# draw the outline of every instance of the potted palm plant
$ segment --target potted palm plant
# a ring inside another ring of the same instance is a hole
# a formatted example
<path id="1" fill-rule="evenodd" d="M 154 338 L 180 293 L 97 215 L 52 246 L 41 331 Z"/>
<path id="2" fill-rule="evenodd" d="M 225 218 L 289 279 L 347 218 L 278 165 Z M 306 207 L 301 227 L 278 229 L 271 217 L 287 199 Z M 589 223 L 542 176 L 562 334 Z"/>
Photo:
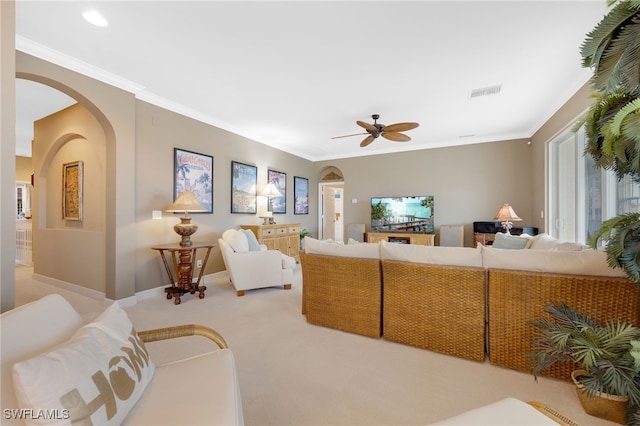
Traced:
<path id="1" fill-rule="evenodd" d="M 638 424 L 634 419 L 640 420 L 640 328 L 614 320 L 603 325 L 595 321 L 589 316 L 563 304 L 550 304 L 544 309 L 551 317 L 545 316 L 532 321 L 537 333 L 534 341 L 533 366 L 533 373 L 535 377 L 555 363 L 571 362 L 576 365 L 576 369 L 572 375 L 580 401 L 588 414 L 624 424 L 627 418 L 629 423 Z"/>

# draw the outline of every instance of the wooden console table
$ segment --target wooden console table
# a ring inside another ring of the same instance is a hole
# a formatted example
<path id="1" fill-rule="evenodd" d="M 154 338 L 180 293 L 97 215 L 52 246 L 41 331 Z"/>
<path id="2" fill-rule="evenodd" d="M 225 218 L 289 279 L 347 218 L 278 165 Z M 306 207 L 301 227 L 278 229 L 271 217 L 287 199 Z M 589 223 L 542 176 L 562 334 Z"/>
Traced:
<path id="1" fill-rule="evenodd" d="M 293 257 L 299 262 L 300 232 L 300 224 L 274 224 L 270 225 L 240 225 L 240 228 L 252 231 L 256 237 L 259 244 L 265 244 L 269 250 L 279 250 L 284 254 Z"/>
<path id="2" fill-rule="evenodd" d="M 367 242 L 376 243 L 382 240 L 390 242 L 394 242 L 408 244 L 413 244 L 433 246 L 435 234 L 417 233 L 402 233 L 404 232 L 396 233 L 370 232 L 366 234 Z"/>
<path id="3" fill-rule="evenodd" d="M 200 299 L 205 297 L 206 286 L 200 286 L 201 281 L 209 256 L 214 244 L 193 242 L 191 246 L 187 247 L 183 247 L 178 243 L 152 247 L 153 250 L 159 251 L 167 274 L 170 280 L 171 286 L 164 289 L 167 299 L 174 298 L 174 304 L 181 304 L 181 295 L 188 292 L 193 295 L 198 290 Z M 197 259 L 196 255 L 198 249 L 206 249 L 206 253 L 203 260 L 196 282 L 193 282 L 194 269 L 194 263 Z M 167 258 L 165 252 L 169 252 L 172 264 L 171 267 Z"/>

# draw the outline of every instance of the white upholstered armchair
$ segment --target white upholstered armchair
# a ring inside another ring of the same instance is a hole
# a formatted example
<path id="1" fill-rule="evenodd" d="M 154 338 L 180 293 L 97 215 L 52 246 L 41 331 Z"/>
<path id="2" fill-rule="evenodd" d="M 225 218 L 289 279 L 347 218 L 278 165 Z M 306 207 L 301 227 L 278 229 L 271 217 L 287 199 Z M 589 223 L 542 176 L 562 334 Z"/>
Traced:
<path id="1" fill-rule="evenodd" d="M 246 290 L 278 286 L 284 286 L 284 289 L 290 289 L 296 262 L 294 258 L 283 254 L 277 250 L 267 250 L 266 246 L 258 244 L 254 234 L 249 230 L 243 230 L 229 229 L 223 233 L 218 242 L 227 271 L 238 296 L 243 296 Z"/>

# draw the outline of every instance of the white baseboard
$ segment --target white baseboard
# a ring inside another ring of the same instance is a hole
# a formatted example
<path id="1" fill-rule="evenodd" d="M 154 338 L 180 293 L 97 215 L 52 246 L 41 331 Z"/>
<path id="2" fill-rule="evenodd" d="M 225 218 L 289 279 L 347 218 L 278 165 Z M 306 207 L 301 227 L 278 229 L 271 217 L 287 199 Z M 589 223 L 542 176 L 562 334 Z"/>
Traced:
<path id="1" fill-rule="evenodd" d="M 74 284 L 50 277 L 33 273 L 33 279 L 37 281 L 45 283 L 65 290 L 70 291 L 89 298 L 99 301 L 105 299 L 105 293 L 78 285 Z"/>
<path id="2" fill-rule="evenodd" d="M 70 283 L 43 275 L 33 274 L 33 279 L 65 290 L 70 291 L 95 300 L 102 301 L 104 306 L 109 306 L 115 301 L 106 297 L 105 293 L 94 290 L 75 284 Z M 142 301 L 161 296 L 166 298 L 164 289 L 168 286 L 165 285 L 137 292 L 132 296 L 117 300 L 121 307 L 126 307 L 133 306 Z M 210 279 L 212 280 L 221 275 L 227 275 L 227 271 L 222 271 L 202 276 L 204 281 Z"/>

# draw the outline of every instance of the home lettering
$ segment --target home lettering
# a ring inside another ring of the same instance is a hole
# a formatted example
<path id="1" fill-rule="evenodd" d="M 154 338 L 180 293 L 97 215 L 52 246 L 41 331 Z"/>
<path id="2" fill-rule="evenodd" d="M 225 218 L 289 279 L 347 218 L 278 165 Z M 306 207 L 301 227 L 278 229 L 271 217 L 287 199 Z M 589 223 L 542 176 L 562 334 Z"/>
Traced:
<path id="1" fill-rule="evenodd" d="M 103 371 L 98 370 L 92 375 L 92 379 L 98 391 L 98 395 L 92 400 L 87 403 L 76 388 L 61 397 L 60 401 L 63 407 L 69 410 L 71 423 L 75 425 L 86 426 L 93 425 L 90 416 L 103 406 L 105 407 L 107 420 L 113 418 L 117 412 L 116 398 L 122 401 L 129 399 L 133 393 L 136 385 L 142 379 L 142 369 L 149 364 L 149 356 L 143 342 L 132 327 L 130 336 L 128 340 L 133 347 L 122 346 L 121 350 L 123 354 L 115 356 L 109 361 L 108 380 Z M 123 364 L 135 373 L 136 377 L 131 377 Z"/>

